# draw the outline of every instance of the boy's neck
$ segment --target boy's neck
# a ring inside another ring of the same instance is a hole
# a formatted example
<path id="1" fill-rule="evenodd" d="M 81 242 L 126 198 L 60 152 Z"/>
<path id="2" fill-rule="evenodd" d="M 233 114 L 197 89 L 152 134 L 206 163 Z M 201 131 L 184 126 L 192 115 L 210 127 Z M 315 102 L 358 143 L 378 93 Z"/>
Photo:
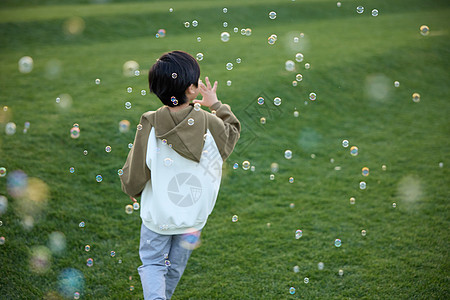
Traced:
<path id="1" fill-rule="evenodd" d="M 184 103 L 181 105 L 173 107 L 168 106 L 169 110 L 174 112 L 179 111 L 183 109 L 188 107 L 189 106 L 189 102 L 185 102 L 187 103 Z"/>

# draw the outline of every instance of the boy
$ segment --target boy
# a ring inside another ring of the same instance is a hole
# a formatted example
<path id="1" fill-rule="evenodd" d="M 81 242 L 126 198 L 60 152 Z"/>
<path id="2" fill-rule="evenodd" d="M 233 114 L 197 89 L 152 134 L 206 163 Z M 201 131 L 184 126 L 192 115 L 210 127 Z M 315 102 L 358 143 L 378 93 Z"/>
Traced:
<path id="1" fill-rule="evenodd" d="M 183 246 L 183 235 L 193 230 L 200 231 L 204 226 L 215 204 L 220 185 L 223 161 L 231 154 L 240 135 L 240 123 L 231 111 L 229 106 L 218 101 L 216 93 L 217 80 L 212 87 L 209 78 L 205 78 L 206 85 L 199 80 L 200 68 L 196 60 L 186 52 L 174 51 L 162 55 L 149 71 L 149 87 L 151 92 L 157 95 L 164 105 L 155 112 L 146 112 L 141 117 L 133 146 L 128 155 L 121 178 L 123 192 L 133 197 L 141 196 L 141 214 L 142 221 L 139 253 L 143 264 L 138 269 L 141 279 L 145 299 L 170 299 L 184 270 L 192 250 Z M 200 105 L 208 107 L 211 113 L 201 110 Z M 203 100 L 194 100 L 200 92 L 203 96 Z"/>

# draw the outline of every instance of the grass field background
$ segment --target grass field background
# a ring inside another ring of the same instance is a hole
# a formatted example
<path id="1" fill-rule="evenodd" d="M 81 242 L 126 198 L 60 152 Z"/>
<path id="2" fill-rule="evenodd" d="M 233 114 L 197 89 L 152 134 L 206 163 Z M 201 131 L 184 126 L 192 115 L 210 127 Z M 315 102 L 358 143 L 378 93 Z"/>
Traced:
<path id="1" fill-rule="evenodd" d="M 447 299 L 449 295 L 449 135 L 450 5 L 447 1 L 392 0 L 342 1 L 341 7 L 330 0 L 129 1 L 19 1 L 5 0 L 0 3 L 0 109 L 0 138 L 0 166 L 7 169 L 6 177 L 0 177 L 0 194 L 8 197 L 8 206 L 1 216 L 0 236 L 6 239 L 0 247 L 0 299 L 59 299 L 78 290 L 81 299 L 141 299 L 142 289 L 136 268 L 140 265 L 138 250 L 140 225 L 139 210 L 128 216 L 123 208 L 132 201 L 121 191 L 117 170 L 123 166 L 141 114 L 162 105 L 154 95 L 149 95 L 146 72 L 162 53 L 173 50 L 204 54 L 200 74 L 219 81 L 218 97 L 230 105 L 242 124 L 241 140 L 224 166 L 224 175 L 217 204 L 202 233 L 202 245 L 194 253 L 172 299 Z M 14 198 L 7 190 L 8 176 L 19 169 L 48 186 L 49 194 L 39 202 Z M 80 270 L 84 284 L 70 286 L 61 275 L 68 268 Z M 78 34 L 66 34 L 64 27 L 73 16 L 84 21 L 84 30 Z M 141 76 L 124 77 L 122 65 L 130 59 L 140 64 Z M 32 56 L 35 68 L 28 74 L 19 73 L 18 62 L 22 56 Z M 285 61 L 294 60 L 297 52 L 304 53 L 304 61 L 296 62 L 295 71 L 285 71 Z M 72 105 L 64 109 L 54 101 L 63 93 L 72 96 Z M 233 169 L 234 162 L 240 164 L 247 159 L 256 170 Z M 125 118 L 132 124 L 128 133 L 119 132 L 118 123 Z M 341 145 L 343 139 L 360 149 L 357 157 Z M 46 268 L 32 267 L 38 252 L 47 262 Z M 63 233 L 62 249 L 52 244 L 54 232 Z M 70 138 L 70 129 L 77 122 L 81 130 L 79 139 Z M 6 122 L 14 122 L 18 127 L 14 135 L 5 134 Z M 272 162 L 280 164 L 274 180 L 269 180 Z M 220 33 L 227 30 L 231 35 L 229 42 L 221 42 Z M 422 37 L 418 27 L 428 24 L 430 33 Z M 159 28 L 166 29 L 166 38 L 154 37 Z M 272 33 L 279 37 L 273 46 L 266 41 Z M 186 28 L 183 22 L 197 20 L 199 26 Z M 240 35 L 240 29 L 252 28 L 251 36 Z M 298 73 L 304 76 L 297 86 L 291 85 Z M 292 160 L 283 158 L 286 149 L 293 150 Z M 414 92 L 421 94 L 420 103 L 411 101 Z M 363 166 L 371 169 L 368 178 L 361 175 Z M 279 107 L 272 105 L 275 97 L 283 99 Z M 33 226 L 27 225 L 26 215 L 34 217 Z M 365 6 L 363 15 L 355 12 L 358 5 Z M 303 237 L 295 239 L 295 230 L 302 229 Z M 342 239 L 342 247 L 334 247 L 334 239 Z M 271 10 L 278 14 L 274 21 L 267 16 Z M 311 92 L 318 94 L 315 102 L 307 98 Z M 92 268 L 85 265 L 88 258 L 95 259 Z M 359 181 L 367 182 L 366 190 L 359 189 Z M 263 106 L 256 103 L 259 96 L 266 98 Z M 27 133 L 22 132 L 25 122 L 31 122 Z M 380 12 L 376 18 L 370 14 L 374 7 Z M 228 61 L 235 65 L 229 72 L 225 67 Z M 133 104 L 131 109 L 124 108 L 127 100 Z M 318 262 L 324 262 L 324 270 L 318 270 Z M 239 222 L 231 222 L 233 215 L 238 215 Z M 113 147 L 110 153 L 104 152 L 107 145 Z M 288 293 L 291 286 L 297 290 L 295 294 Z M 99 173 L 104 181 L 95 182 Z"/>

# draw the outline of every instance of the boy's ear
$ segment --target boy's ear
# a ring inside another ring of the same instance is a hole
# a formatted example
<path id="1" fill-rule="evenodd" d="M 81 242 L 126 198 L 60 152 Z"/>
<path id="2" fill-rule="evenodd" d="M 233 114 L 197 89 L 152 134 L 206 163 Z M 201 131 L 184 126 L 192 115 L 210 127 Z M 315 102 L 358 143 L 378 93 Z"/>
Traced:
<path id="1" fill-rule="evenodd" d="M 195 88 L 194 84 L 192 84 L 187 88 L 189 89 L 187 89 L 189 93 L 195 93 Z"/>

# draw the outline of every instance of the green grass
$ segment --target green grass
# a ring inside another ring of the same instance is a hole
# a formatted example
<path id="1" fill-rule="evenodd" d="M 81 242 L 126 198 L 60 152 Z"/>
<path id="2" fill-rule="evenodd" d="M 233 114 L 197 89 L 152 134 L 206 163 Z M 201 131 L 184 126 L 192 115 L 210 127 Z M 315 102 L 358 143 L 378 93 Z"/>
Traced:
<path id="1" fill-rule="evenodd" d="M 0 290 L 3 299 L 49 299 L 59 291 L 59 274 L 66 268 L 75 268 L 83 273 L 85 283 L 81 293 L 81 299 L 141 299 L 142 290 L 137 272 L 140 222 L 139 213 L 125 214 L 124 207 L 131 202 L 121 191 L 117 170 L 123 165 L 141 113 L 159 108 L 160 103 L 154 95 L 140 96 L 140 90 L 147 89 L 146 71 L 163 52 L 177 49 L 205 55 L 201 63 L 202 75 L 219 81 L 218 97 L 230 105 L 243 124 L 241 138 L 234 152 L 224 166 L 224 176 L 217 204 L 202 233 L 202 246 L 194 252 L 172 299 L 445 299 L 449 297 L 449 135 L 450 23 L 448 19 L 450 7 L 447 1 L 366 0 L 364 15 L 356 14 L 357 1 L 342 1 L 342 8 L 336 8 L 336 1 L 245 0 L 215 1 L 110 1 L 104 4 L 90 4 L 97 1 L 4 1 L 0 2 L 0 108 L 8 105 L 8 112 L 0 112 L 0 164 L 10 172 L 20 169 L 46 183 L 51 191 L 31 230 L 22 226 L 23 208 L 6 190 L 7 177 L 0 179 L 0 194 L 8 197 L 8 210 L 1 217 L 0 235 L 7 240 L 0 248 Z M 66 237 L 65 251 L 51 255 L 49 270 L 41 274 L 30 270 L 30 257 L 35 246 L 48 246 L 50 232 L 61 231 Z M 83 18 L 86 27 L 81 35 L 67 36 L 62 29 L 66 20 L 74 15 Z M 384 98 L 378 100 L 368 93 L 370 78 L 376 75 L 386 81 Z M 122 64 L 128 60 L 137 60 L 143 75 L 131 78 L 122 76 Z M 34 58 L 34 70 L 28 74 L 19 73 L 17 61 L 26 54 Z M 60 109 L 54 99 L 65 92 L 74 98 L 70 109 Z M 296 72 L 285 71 L 285 60 L 294 60 L 297 51 L 305 55 L 305 61 L 296 64 Z M 354 157 L 340 144 L 344 138 L 359 147 L 359 155 Z M 233 170 L 232 165 L 247 160 L 256 167 L 256 171 Z M 58 61 L 62 71 L 56 76 L 48 75 L 47 64 Z M 118 121 L 128 119 L 132 123 L 129 133 L 118 132 Z M 7 120 L 17 123 L 17 132 L 9 137 L 4 131 Z M 80 124 L 80 139 L 70 139 L 69 131 L 74 123 Z M 280 169 L 273 182 L 269 180 L 271 162 L 278 162 Z M 253 29 L 250 37 L 232 32 L 234 27 Z M 220 33 L 226 30 L 232 34 L 229 43 L 220 42 Z M 419 35 L 419 27 L 425 23 L 431 28 L 428 36 Z M 168 30 L 165 38 L 156 39 L 154 35 L 160 27 Z M 199 27 L 184 28 L 183 22 L 198 19 Z M 294 88 L 291 83 L 297 73 L 303 74 L 303 80 Z M 279 37 L 275 45 L 269 45 L 266 38 L 274 33 Z M 282 154 L 287 148 L 293 151 L 293 158 L 287 161 Z M 414 103 L 410 97 L 415 92 L 421 93 L 420 103 Z M 294 237 L 295 229 L 303 229 L 303 237 L 297 241 Z M 297 45 L 291 40 L 302 32 L 306 35 Z M 363 166 L 371 168 L 367 179 L 360 174 Z M 275 107 L 271 100 L 277 96 L 282 98 L 281 106 Z M 21 133 L 26 120 L 32 124 L 27 134 Z M 255 100 L 262 94 L 267 102 L 260 107 Z M 309 92 L 317 93 L 317 101 L 308 101 Z M 367 181 L 367 190 L 359 190 L 360 180 Z M 374 7 L 381 12 L 377 18 L 369 14 Z M 343 241 L 339 249 L 332 244 L 337 237 Z M 85 265 L 88 257 L 95 259 L 91 269 Z M 277 11 L 277 19 L 269 20 L 268 12 Z M 234 62 L 234 70 L 226 71 L 226 62 Z M 103 183 L 95 182 L 96 174 L 103 174 Z M 132 101 L 132 109 L 125 110 L 125 101 Z M 240 217 L 237 223 L 230 222 L 234 213 Z M 264 126 L 258 122 L 262 115 L 268 120 Z M 324 270 L 317 270 L 318 261 L 325 264 Z M 351 196 L 356 197 L 356 205 L 348 204 Z M 85 229 L 77 227 L 80 221 L 86 221 Z M 293 296 L 288 293 L 292 285 L 297 291 Z M 106 144 L 112 147 L 111 154 L 104 151 Z M 92 245 L 90 252 L 83 251 L 86 244 Z M 311 63 L 311 69 L 305 70 L 305 62 Z M 400 87 L 394 88 L 394 80 L 400 81 Z M 299 273 L 292 272 L 295 265 L 300 267 Z M 292 116 L 295 109 L 299 111 L 299 118 Z M 296 179 L 291 185 L 287 179 L 292 176 Z M 226 20 L 229 28 L 221 27 Z"/>

